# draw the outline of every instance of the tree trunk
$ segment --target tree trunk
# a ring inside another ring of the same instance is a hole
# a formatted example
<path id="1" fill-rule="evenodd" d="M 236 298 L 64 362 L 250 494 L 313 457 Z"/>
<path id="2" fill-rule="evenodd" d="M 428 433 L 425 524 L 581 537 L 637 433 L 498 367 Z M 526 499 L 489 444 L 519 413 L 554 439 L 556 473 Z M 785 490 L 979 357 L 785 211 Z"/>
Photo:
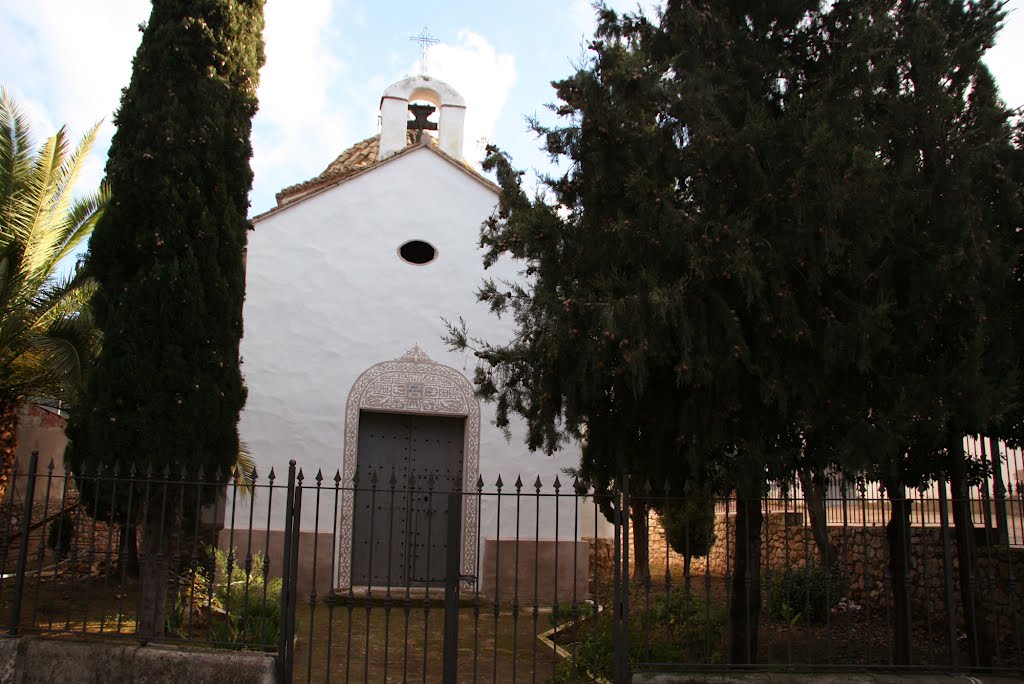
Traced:
<path id="1" fill-rule="evenodd" d="M 909 545 L 911 502 L 905 497 L 905 488 L 902 483 L 896 480 L 885 480 L 886 492 L 891 504 L 890 520 L 886 526 L 886 534 L 889 550 L 889 565 L 893 598 L 893 641 L 894 665 L 910 665 L 912 653 L 911 620 L 911 611 L 909 589 Z"/>
<path id="2" fill-rule="evenodd" d="M 950 454 L 951 460 L 950 479 L 958 563 L 959 584 L 970 666 L 991 666 L 991 659 L 988 636 L 978 615 L 978 597 L 975 586 L 977 575 L 977 556 L 974 527 L 971 512 L 971 507 L 961 435 L 955 434 L 950 436 Z"/>
<path id="3" fill-rule="evenodd" d="M 162 637 L 164 633 L 168 583 L 168 559 L 166 541 L 160 519 L 159 511 L 151 511 L 150 515 L 142 521 L 142 541 L 139 558 L 138 621 L 137 631 L 139 639 L 144 643 Z"/>
<path id="4" fill-rule="evenodd" d="M 760 576 L 761 534 L 763 519 L 760 497 L 737 497 L 735 524 L 735 555 L 733 563 L 732 594 L 729 610 L 729 664 L 752 664 L 757 662 L 758 630 L 760 603 Z"/>
<path id="5" fill-rule="evenodd" d="M 630 510 L 633 532 L 633 554 L 634 558 L 633 571 L 633 579 L 646 582 L 650 577 L 649 544 L 648 507 L 645 502 L 634 499 L 631 503 Z"/>
<path id="6" fill-rule="evenodd" d="M 134 522 L 130 520 L 130 516 L 126 516 L 120 527 L 119 546 L 119 559 L 122 576 L 130 578 L 139 578 L 139 553 L 137 539 L 137 528 Z"/>
<path id="7" fill-rule="evenodd" d="M 830 542 L 827 525 L 826 501 L 827 491 L 827 480 L 824 473 L 820 468 L 809 471 L 801 468 L 798 473 L 809 519 L 812 534 L 817 548 L 820 561 L 824 567 L 829 567 L 837 556 L 837 551 Z"/>
<path id="8" fill-rule="evenodd" d="M 15 469 L 17 445 L 18 403 L 3 400 L 0 404 L 0 500 L 2 500 L 7 490 L 12 475 Z"/>

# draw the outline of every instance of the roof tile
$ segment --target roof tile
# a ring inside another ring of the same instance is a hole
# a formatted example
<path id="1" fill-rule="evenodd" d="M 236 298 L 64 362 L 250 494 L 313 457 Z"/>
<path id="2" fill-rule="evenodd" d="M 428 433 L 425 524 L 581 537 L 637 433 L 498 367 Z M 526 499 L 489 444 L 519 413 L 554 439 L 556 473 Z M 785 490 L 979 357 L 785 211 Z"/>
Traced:
<path id="1" fill-rule="evenodd" d="M 325 185 L 337 182 L 348 176 L 371 167 L 378 163 L 380 137 L 379 134 L 354 144 L 343 152 L 319 175 L 309 180 L 284 188 L 276 194 L 277 206 L 282 206 L 300 198 Z M 407 137 L 407 145 L 416 144 L 416 132 L 410 130 Z M 437 150 L 437 140 L 430 135 L 430 144 Z"/>

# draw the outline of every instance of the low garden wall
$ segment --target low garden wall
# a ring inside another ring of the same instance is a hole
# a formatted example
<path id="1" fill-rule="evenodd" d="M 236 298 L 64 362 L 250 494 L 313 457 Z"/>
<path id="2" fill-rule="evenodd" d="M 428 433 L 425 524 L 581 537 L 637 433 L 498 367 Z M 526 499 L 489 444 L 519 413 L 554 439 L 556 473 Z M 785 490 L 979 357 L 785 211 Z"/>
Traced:
<path id="1" fill-rule="evenodd" d="M 152 645 L 148 646 L 99 640 L 81 641 L 62 638 L 23 637 L 15 639 L 0 640 L 0 684 L 26 684 L 58 682 L 145 682 L 149 684 L 178 684 L 185 681 L 194 684 L 274 684 L 279 681 L 275 655 L 229 651 L 191 650 Z"/>
<path id="2" fill-rule="evenodd" d="M 883 524 L 832 526 L 828 528 L 831 542 L 838 552 L 837 578 L 838 592 L 857 603 L 884 606 L 890 595 L 888 568 L 888 547 Z M 1024 607 L 1020 599 L 1024 581 L 1024 549 L 1018 547 L 990 546 L 979 543 L 976 581 L 979 613 L 987 622 L 991 633 L 1003 639 L 1013 639 L 1014 625 L 1024 625 Z M 942 529 L 937 526 L 911 528 L 911 570 L 908 577 L 912 613 L 921 618 L 944 622 L 946 614 Z M 817 562 L 817 548 L 803 512 L 765 514 L 762 532 L 762 573 L 766 581 L 788 569 L 792 571 Z M 734 515 L 718 514 L 715 520 L 715 543 L 707 557 L 692 559 L 691 580 L 700 592 L 705 575 L 711 575 L 719 586 L 731 572 L 731 560 L 735 553 Z M 684 581 L 683 558 L 669 547 L 657 517 L 652 513 L 649 540 L 652 581 L 663 582 L 667 571 L 674 585 L 679 586 Z M 597 567 L 601 581 L 610 583 L 613 571 L 613 541 L 608 539 L 591 540 L 590 568 Z M 949 530 L 954 602 L 958 624 L 962 624 L 959 589 L 958 559 L 954 529 Z"/>

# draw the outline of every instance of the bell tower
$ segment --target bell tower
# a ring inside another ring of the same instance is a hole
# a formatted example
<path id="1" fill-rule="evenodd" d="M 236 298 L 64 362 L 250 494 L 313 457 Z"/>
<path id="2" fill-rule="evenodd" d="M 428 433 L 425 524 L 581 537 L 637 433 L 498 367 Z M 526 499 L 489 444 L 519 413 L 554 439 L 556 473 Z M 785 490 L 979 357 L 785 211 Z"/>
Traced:
<path id="1" fill-rule="evenodd" d="M 438 130 L 438 148 L 445 153 L 461 161 L 464 134 L 465 102 L 459 93 L 446 83 L 425 75 L 420 75 L 404 79 L 388 87 L 381 98 L 381 128 L 379 160 L 385 159 L 406 147 L 410 128 L 419 131 L 418 136 L 423 136 L 425 130 Z M 435 110 L 439 110 L 437 124 L 426 120 Z M 419 104 L 427 101 L 432 107 Z"/>

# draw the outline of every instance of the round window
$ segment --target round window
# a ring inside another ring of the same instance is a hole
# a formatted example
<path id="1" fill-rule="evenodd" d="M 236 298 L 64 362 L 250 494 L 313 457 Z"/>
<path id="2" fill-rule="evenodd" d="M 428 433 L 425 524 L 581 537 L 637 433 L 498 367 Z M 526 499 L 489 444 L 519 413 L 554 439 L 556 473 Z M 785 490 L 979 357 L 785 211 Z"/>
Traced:
<path id="1" fill-rule="evenodd" d="M 418 265 L 425 265 L 435 260 L 437 256 L 437 250 L 430 244 L 424 241 L 418 240 L 413 240 L 405 243 L 399 248 L 399 254 L 402 259 L 408 263 Z"/>

